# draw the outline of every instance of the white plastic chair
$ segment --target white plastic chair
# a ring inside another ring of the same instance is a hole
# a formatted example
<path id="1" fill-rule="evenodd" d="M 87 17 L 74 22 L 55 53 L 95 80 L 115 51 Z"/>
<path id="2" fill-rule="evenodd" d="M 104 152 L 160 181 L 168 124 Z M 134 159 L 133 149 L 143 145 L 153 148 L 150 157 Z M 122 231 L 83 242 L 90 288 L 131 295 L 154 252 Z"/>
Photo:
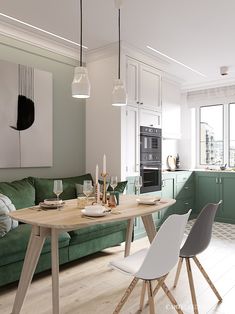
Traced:
<path id="1" fill-rule="evenodd" d="M 173 296 L 168 289 L 164 281 L 170 270 L 177 264 L 181 244 L 186 224 L 191 211 L 191 209 L 187 214 L 181 215 L 172 215 L 167 218 L 156 235 L 149 248 L 143 249 L 131 255 L 116 261 L 111 261 L 110 266 L 128 275 L 134 276 L 133 280 L 125 292 L 122 298 L 113 313 L 119 313 L 128 298 L 135 287 L 139 279 L 143 279 L 143 283 L 140 301 L 140 310 L 143 309 L 146 287 L 147 287 L 150 310 L 151 314 L 155 314 L 154 303 L 154 296 L 160 288 L 162 288 L 170 300 L 177 312 L 182 314 L 183 313 L 177 303 Z M 153 291 L 152 280 L 156 280 L 159 282 Z"/>

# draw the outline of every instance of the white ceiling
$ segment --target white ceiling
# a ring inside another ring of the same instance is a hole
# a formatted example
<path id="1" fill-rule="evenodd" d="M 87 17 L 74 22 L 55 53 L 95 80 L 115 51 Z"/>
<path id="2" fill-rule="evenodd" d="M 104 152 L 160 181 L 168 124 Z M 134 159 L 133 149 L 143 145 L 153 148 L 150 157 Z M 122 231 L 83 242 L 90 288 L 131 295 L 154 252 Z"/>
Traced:
<path id="1" fill-rule="evenodd" d="M 186 84 L 195 84 L 215 80 L 221 81 L 235 78 L 235 73 L 230 72 L 228 76 L 222 77 L 219 73 L 220 66 L 232 66 L 235 70 L 235 42 L 234 38 L 235 22 L 234 14 L 235 10 L 235 0 L 124 0 L 122 11 L 122 31 L 121 38 L 135 47 L 159 56 L 145 47 L 149 45 L 169 56 L 206 75 L 206 79 L 185 68 L 170 61 L 167 71 L 183 79 Z M 0 12 L 14 17 L 56 34 L 77 42 L 79 41 L 79 0 L 0 0 Z M 84 40 L 83 44 L 92 49 L 117 41 L 117 11 L 114 6 L 114 0 L 83 0 L 84 34 Z"/>

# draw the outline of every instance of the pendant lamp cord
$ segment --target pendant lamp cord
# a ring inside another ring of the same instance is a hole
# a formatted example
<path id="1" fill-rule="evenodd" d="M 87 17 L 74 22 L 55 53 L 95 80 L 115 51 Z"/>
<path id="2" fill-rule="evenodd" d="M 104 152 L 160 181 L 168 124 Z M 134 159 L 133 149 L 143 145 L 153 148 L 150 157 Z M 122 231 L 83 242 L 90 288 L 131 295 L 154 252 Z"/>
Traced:
<path id="1" fill-rule="evenodd" d="M 82 29 L 82 23 L 83 25 L 82 20 L 82 0 L 80 0 L 80 67 L 82 67 L 82 32 L 83 34 Z"/>
<path id="2" fill-rule="evenodd" d="M 118 24 L 119 40 L 118 38 L 119 42 L 119 50 L 118 65 L 118 79 L 120 79 L 120 66 L 121 56 L 120 41 L 120 26 L 121 28 L 120 21 L 120 7 L 118 10 Z"/>

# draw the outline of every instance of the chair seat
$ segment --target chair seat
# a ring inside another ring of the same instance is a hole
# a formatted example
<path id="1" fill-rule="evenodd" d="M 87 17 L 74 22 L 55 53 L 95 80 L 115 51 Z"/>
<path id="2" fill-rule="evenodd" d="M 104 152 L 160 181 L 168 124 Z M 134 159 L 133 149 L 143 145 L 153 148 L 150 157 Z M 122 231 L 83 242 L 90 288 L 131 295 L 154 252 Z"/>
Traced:
<path id="1" fill-rule="evenodd" d="M 148 251 L 147 247 L 146 249 L 143 249 L 131 255 L 121 259 L 110 262 L 110 266 L 113 268 L 115 268 L 122 272 L 126 274 L 133 275 L 135 275 L 138 271 L 144 260 Z"/>

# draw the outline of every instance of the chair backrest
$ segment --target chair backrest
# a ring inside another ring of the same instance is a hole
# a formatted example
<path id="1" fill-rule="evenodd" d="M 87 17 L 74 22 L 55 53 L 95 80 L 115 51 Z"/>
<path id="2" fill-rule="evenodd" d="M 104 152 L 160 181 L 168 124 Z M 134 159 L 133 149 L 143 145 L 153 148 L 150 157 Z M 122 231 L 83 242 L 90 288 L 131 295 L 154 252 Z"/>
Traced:
<path id="1" fill-rule="evenodd" d="M 166 274 L 174 267 L 178 260 L 180 248 L 186 224 L 191 211 L 190 209 L 187 214 L 181 215 L 176 215 L 174 214 L 168 217 L 162 225 L 151 244 L 147 254 L 139 270 L 135 275 L 136 277 L 148 280 L 159 278 Z"/>
<path id="2" fill-rule="evenodd" d="M 192 227 L 188 236 L 185 242 L 185 243 L 180 251 L 180 255 L 186 257 L 194 256 L 200 253 L 206 249 L 209 244 L 211 239 L 212 229 L 213 224 L 216 213 L 222 201 L 218 202 L 220 203 L 214 204 L 210 203 L 205 206 L 204 207 L 201 211 L 197 219 Z"/>

